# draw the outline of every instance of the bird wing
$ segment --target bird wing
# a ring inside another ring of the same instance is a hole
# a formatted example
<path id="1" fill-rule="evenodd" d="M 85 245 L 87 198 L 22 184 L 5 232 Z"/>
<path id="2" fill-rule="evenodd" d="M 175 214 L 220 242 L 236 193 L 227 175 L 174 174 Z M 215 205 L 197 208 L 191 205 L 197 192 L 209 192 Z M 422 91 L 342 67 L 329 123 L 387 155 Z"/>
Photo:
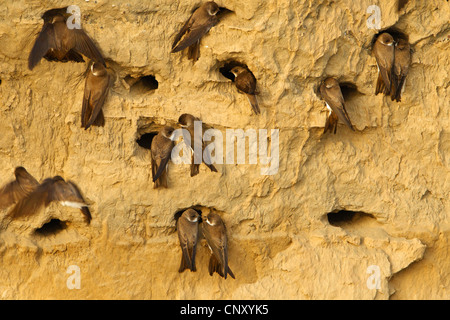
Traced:
<path id="1" fill-rule="evenodd" d="M 82 112 L 82 121 L 84 121 L 84 128 L 87 129 L 94 123 L 98 116 L 104 104 L 109 91 L 109 76 L 107 76 L 102 80 L 102 85 L 100 89 L 95 91 L 89 89 L 87 85 L 85 87 L 85 92 L 83 101 Z M 87 114 L 87 109 L 89 111 Z"/>
<path id="2" fill-rule="evenodd" d="M 50 48 L 56 48 L 54 28 L 53 29 L 53 24 L 49 23 L 45 23 L 43 27 L 35 41 L 29 56 L 28 61 L 28 66 L 31 71 L 46 53 Z"/>
<path id="3" fill-rule="evenodd" d="M 80 209 L 85 217 L 85 220 L 89 223 L 92 218 L 90 212 L 84 199 L 77 185 L 71 181 L 57 180 L 50 189 L 49 187 L 48 204 L 52 201 L 57 201 L 62 205 L 76 208 Z"/>
<path id="4" fill-rule="evenodd" d="M 153 182 L 155 182 L 161 175 L 166 168 L 167 165 L 171 157 L 171 153 L 174 146 L 173 140 L 169 142 L 171 143 L 164 143 L 162 147 L 161 149 L 161 147 L 156 150 L 152 147 L 152 159 L 156 159 L 155 160 L 159 159 L 160 163 L 156 171 L 155 175 L 153 175 Z M 155 164 L 156 166 L 157 162 L 156 160 Z M 152 173 L 153 171 L 153 165 L 152 167 Z M 153 138 L 156 139 L 157 137 Z"/>
<path id="5" fill-rule="evenodd" d="M 0 210 L 8 207 L 17 202 L 21 199 L 28 195 L 27 194 L 20 186 L 18 181 L 15 180 L 10 182 L 4 186 L 0 189 Z"/>
<path id="6" fill-rule="evenodd" d="M 36 179 L 25 170 L 24 170 L 19 174 L 16 173 L 16 180 L 12 181 L 8 183 L 0 189 L 0 210 L 8 207 L 29 195 L 32 192 L 36 189 L 39 184 Z"/>
<path id="7" fill-rule="evenodd" d="M 89 36 L 85 32 L 83 29 L 79 29 L 73 28 L 75 29 L 70 30 L 75 39 L 74 46 L 75 50 L 76 50 L 90 59 L 102 64 L 106 66 L 104 59 L 102 55 L 99 50 Z"/>
<path id="8" fill-rule="evenodd" d="M 391 76 L 393 61 L 393 59 L 390 59 L 390 55 L 384 55 L 376 54 L 376 59 L 379 71 L 381 74 L 383 81 L 385 85 L 388 90 L 390 88 L 391 80 Z"/>
<path id="9" fill-rule="evenodd" d="M 172 45 L 172 52 L 175 52 L 174 49 L 180 40 L 183 36 L 189 29 L 192 24 L 193 20 L 192 15 L 191 16 L 185 23 L 182 28 L 175 37 L 174 41 Z M 178 49 L 177 51 L 179 51 Z"/>
<path id="10" fill-rule="evenodd" d="M 339 87 L 334 87 L 334 89 L 333 94 L 329 94 L 328 90 L 324 89 L 321 88 L 321 93 L 323 97 L 328 105 L 341 121 L 345 123 L 350 129 L 354 130 L 348 115 L 345 109 L 345 104 L 344 99 Z"/>
<path id="11" fill-rule="evenodd" d="M 155 182 L 162 174 L 164 170 L 165 170 L 169 160 L 170 160 L 170 153 L 169 155 L 162 159 L 159 166 L 158 167 L 154 176 L 153 177 L 153 182 Z"/>
<path id="12" fill-rule="evenodd" d="M 36 214 L 44 205 L 48 205 L 48 194 L 52 184 L 53 184 L 53 180 L 50 178 L 44 180 L 36 189 L 27 196 L 19 201 L 7 215 L 10 216 L 14 219 L 19 217 L 30 216 Z"/>
<path id="13" fill-rule="evenodd" d="M 227 240 L 222 237 L 218 237 L 214 236 L 211 234 L 211 229 L 214 227 L 204 225 L 203 228 L 203 233 L 208 244 L 213 253 L 219 261 L 222 266 L 222 267 L 227 264 L 227 258 L 225 252 L 226 254 L 227 246 L 226 241 Z"/>
<path id="14" fill-rule="evenodd" d="M 192 230 L 185 230 L 185 227 L 190 229 L 191 227 L 192 226 L 188 225 L 183 227 L 178 228 L 178 234 L 183 255 L 185 260 L 192 270 L 194 268 L 195 262 L 194 264 L 196 250 L 197 238 L 196 234 L 191 232 L 186 232 Z M 179 223 L 188 223 L 190 222 L 181 222 L 179 219 Z"/>
<path id="15" fill-rule="evenodd" d="M 250 94 L 255 94 L 256 84 L 256 80 L 254 76 L 251 72 L 247 72 L 241 76 L 237 79 L 236 84 L 237 88 L 245 93 Z"/>
<path id="16" fill-rule="evenodd" d="M 218 18 L 215 16 L 213 16 L 203 22 L 197 24 L 195 20 L 191 17 L 187 24 L 183 27 L 179 34 L 178 33 L 175 39 L 178 40 L 173 43 L 172 53 L 180 51 L 194 44 L 209 31 L 212 27 L 218 23 Z"/>

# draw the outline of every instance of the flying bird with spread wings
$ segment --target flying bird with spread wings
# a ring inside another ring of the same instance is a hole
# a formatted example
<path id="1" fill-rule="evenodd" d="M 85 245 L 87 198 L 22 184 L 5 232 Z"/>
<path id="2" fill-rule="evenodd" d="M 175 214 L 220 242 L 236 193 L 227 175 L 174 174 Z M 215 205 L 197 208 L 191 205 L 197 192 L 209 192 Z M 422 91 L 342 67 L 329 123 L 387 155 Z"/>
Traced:
<path id="1" fill-rule="evenodd" d="M 105 65 L 104 58 L 94 43 L 84 30 L 80 28 L 69 29 L 67 25 L 67 20 L 72 14 L 67 12 L 67 7 L 52 9 L 45 12 L 42 16 L 44 23 L 42 28 L 36 39 L 29 55 L 28 64 L 29 69 L 32 70 L 43 57 L 49 61 L 56 61 L 65 62 L 69 61 L 84 62 L 82 55 L 101 64 Z"/>
<path id="2" fill-rule="evenodd" d="M 53 202 L 57 202 L 64 206 L 74 207 L 80 209 L 88 225 L 92 218 L 90 211 L 78 187 L 72 181 L 65 181 L 60 175 L 55 177 L 46 179 L 40 184 L 33 178 L 27 177 L 28 182 L 23 182 L 23 177 L 19 178 L 11 183 L 5 186 L 0 194 L 0 199 L 11 197 L 16 198 L 18 194 L 20 198 L 16 203 L 14 207 L 6 214 L 13 219 L 32 216 L 36 214 L 42 209 L 49 206 Z M 25 193 L 17 192 L 17 188 L 28 190 Z M 25 175 L 24 169 L 19 169 L 20 175 Z M 10 191 L 5 192 L 6 189 Z"/>

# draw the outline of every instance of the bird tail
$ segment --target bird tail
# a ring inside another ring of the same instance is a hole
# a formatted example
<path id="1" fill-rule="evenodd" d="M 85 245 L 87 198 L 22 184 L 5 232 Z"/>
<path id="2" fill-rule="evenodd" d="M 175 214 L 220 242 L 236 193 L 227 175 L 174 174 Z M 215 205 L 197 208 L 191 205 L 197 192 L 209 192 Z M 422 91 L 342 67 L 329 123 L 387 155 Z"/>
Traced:
<path id="1" fill-rule="evenodd" d="M 199 172 L 199 166 L 201 165 L 193 163 L 191 165 L 191 177 L 192 177 L 198 174 Z"/>
<path id="2" fill-rule="evenodd" d="M 260 114 L 260 110 L 258 102 L 256 98 L 256 95 L 247 94 L 247 97 L 250 103 L 255 114 Z"/>
<path id="3" fill-rule="evenodd" d="M 206 164 L 209 169 L 213 172 L 218 172 L 214 165 L 212 164 Z"/>
<path id="4" fill-rule="evenodd" d="M 333 112 L 327 117 L 324 129 L 323 134 L 327 133 L 329 131 L 335 134 L 336 134 L 338 119 L 338 118 L 334 112 Z"/>
<path id="5" fill-rule="evenodd" d="M 88 223 L 86 224 L 90 224 L 90 222 L 92 219 L 92 217 L 90 211 L 87 206 L 85 206 L 81 208 L 81 211 L 85 218 L 85 221 Z"/>
<path id="6" fill-rule="evenodd" d="M 211 254 L 208 268 L 210 276 L 212 276 L 214 272 L 216 272 L 222 277 L 225 279 L 227 278 L 227 274 L 229 274 L 235 280 L 235 276 L 227 264 L 225 267 L 225 271 L 224 269 L 217 258 L 212 254 Z"/>
<path id="7" fill-rule="evenodd" d="M 199 40 L 193 44 L 192 45 L 188 47 L 188 59 L 190 59 L 194 61 L 194 62 L 198 60 L 199 59 L 200 51 L 200 42 Z"/>
<path id="8" fill-rule="evenodd" d="M 391 92 L 391 99 L 392 101 L 397 100 L 395 101 L 400 102 L 401 100 L 401 96 L 402 90 L 404 86 L 405 80 L 406 77 L 401 76 L 393 75 L 392 85 Z"/>
<path id="9" fill-rule="evenodd" d="M 378 76 L 377 80 L 376 85 L 375 95 L 378 95 L 380 93 L 384 93 L 385 89 L 385 86 L 382 77 L 381 72 L 378 72 Z"/>

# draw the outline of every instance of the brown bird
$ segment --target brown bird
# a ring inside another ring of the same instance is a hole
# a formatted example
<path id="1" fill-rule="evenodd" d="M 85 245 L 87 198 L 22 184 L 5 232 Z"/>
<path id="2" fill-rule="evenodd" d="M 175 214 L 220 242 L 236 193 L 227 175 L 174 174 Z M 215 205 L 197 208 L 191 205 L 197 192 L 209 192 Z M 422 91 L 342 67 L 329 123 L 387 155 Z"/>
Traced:
<path id="1" fill-rule="evenodd" d="M 168 187 L 168 176 L 167 178 L 168 163 L 171 157 L 171 153 L 174 146 L 174 129 L 168 126 L 164 126 L 160 131 L 153 139 L 151 145 L 151 152 L 152 160 L 151 164 L 152 168 L 152 176 L 154 184 L 154 188 L 158 188 L 159 186 Z"/>
<path id="2" fill-rule="evenodd" d="M 375 94 L 383 93 L 386 95 L 390 95 L 392 69 L 394 64 L 394 40 L 392 36 L 388 33 L 383 33 L 377 37 L 374 45 L 373 50 L 377 63 L 378 69 L 378 77 L 376 85 L 376 89 Z"/>
<path id="3" fill-rule="evenodd" d="M 345 105 L 344 99 L 338 81 L 330 77 L 323 82 L 320 87 L 320 93 L 323 99 L 325 100 L 329 114 L 325 126 L 324 133 L 328 131 L 328 130 L 336 132 L 338 120 L 339 119 L 349 127 L 353 132 L 354 129 L 346 110 Z"/>
<path id="4" fill-rule="evenodd" d="M 202 132 L 195 134 L 194 129 L 194 122 L 197 121 L 201 122 L 200 119 L 190 114 L 183 114 L 178 118 L 178 123 L 184 128 L 188 130 L 189 134 L 190 135 L 182 136 L 186 143 L 191 149 L 193 151 L 191 159 L 191 177 L 197 175 L 199 172 L 199 167 L 202 160 L 212 172 L 217 172 L 217 170 L 213 164 L 211 159 L 208 154 L 204 156 L 203 152 L 207 146 L 203 138 L 203 131 L 208 128 L 202 123 L 201 124 Z M 195 144 L 202 147 L 200 155 L 195 155 Z"/>
<path id="5" fill-rule="evenodd" d="M 37 180 L 30 174 L 28 172 L 25 168 L 21 167 L 16 167 L 14 173 L 16 180 L 10 182 L 3 186 L 0 190 L 0 210 L 4 209 L 16 203 L 27 196 L 36 189 L 39 184 Z"/>
<path id="6" fill-rule="evenodd" d="M 52 9 L 45 12 L 42 16 L 44 24 L 34 44 L 29 56 L 28 63 L 29 70 L 32 70 L 43 57 L 49 61 L 58 61 L 65 62 L 69 61 L 84 62 L 83 55 L 95 61 L 105 65 L 104 59 L 96 46 L 83 29 L 69 29 L 67 26 L 67 19 L 72 15 L 67 12 L 67 7 L 64 8 Z"/>
<path id="7" fill-rule="evenodd" d="M 256 79 L 251 71 L 243 67 L 237 66 L 231 69 L 231 73 L 233 73 L 235 77 L 234 81 L 237 88 L 238 92 L 245 93 L 250 103 L 255 114 L 260 114 L 260 110 L 256 96 L 258 93 L 256 89 Z"/>
<path id="8" fill-rule="evenodd" d="M 402 90 L 404 86 L 406 77 L 409 70 L 411 59 L 411 50 L 410 45 L 407 41 L 403 39 L 399 39 L 395 45 L 395 50 L 394 65 L 392 73 L 391 84 L 391 99 L 400 102 Z"/>
<path id="9" fill-rule="evenodd" d="M 205 3 L 197 9 L 194 12 L 176 36 L 172 46 L 171 54 L 177 52 L 189 47 L 188 58 L 196 61 L 199 57 L 199 46 L 201 38 L 214 26 L 220 21 L 216 15 L 220 11 L 218 6 L 213 0 Z"/>
<path id="10" fill-rule="evenodd" d="M 189 268 L 192 273 L 196 271 L 195 259 L 196 253 L 196 249 L 198 238 L 198 227 L 200 219 L 199 214 L 195 210 L 191 209 L 186 209 L 183 213 L 177 220 L 177 229 L 180 245 L 182 252 L 181 263 L 179 269 L 180 273 Z"/>
<path id="11" fill-rule="evenodd" d="M 104 126 L 105 121 L 102 109 L 109 91 L 110 83 L 111 78 L 106 68 L 100 63 L 94 62 L 90 64 L 89 72 L 86 77 L 83 101 L 82 103 L 81 126 L 87 130 L 91 125 L 100 126 Z"/>
<path id="12" fill-rule="evenodd" d="M 31 216 L 37 213 L 43 206 L 47 207 L 51 202 L 56 201 L 62 205 L 80 209 L 85 218 L 86 222 L 89 224 L 92 218 L 89 209 L 78 188 L 73 182 L 69 181 L 66 182 L 61 176 L 54 176 L 56 177 L 46 179 L 40 184 L 27 196 L 19 201 L 7 215 L 14 219 L 20 217 Z"/>
<path id="13" fill-rule="evenodd" d="M 204 236 L 211 251 L 211 254 L 209 262 L 209 274 L 212 276 L 214 272 L 217 272 L 218 274 L 226 279 L 228 274 L 234 279 L 236 278 L 228 265 L 228 251 L 226 229 L 225 225 L 223 221 L 220 216 L 212 212 L 207 215 L 205 222 L 206 223 L 202 223 L 202 231 Z"/>

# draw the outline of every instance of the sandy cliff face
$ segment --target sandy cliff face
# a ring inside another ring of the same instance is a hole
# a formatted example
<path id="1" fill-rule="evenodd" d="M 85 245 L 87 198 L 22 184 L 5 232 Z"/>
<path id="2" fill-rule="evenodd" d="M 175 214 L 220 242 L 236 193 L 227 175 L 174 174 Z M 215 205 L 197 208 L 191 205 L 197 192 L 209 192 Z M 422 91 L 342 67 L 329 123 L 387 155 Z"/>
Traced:
<path id="1" fill-rule="evenodd" d="M 216 1 L 231 12 L 201 40 L 200 58 L 194 65 L 184 53 L 170 54 L 173 38 L 199 1 L 5 1 L 0 12 L 0 184 L 11 181 L 15 166 L 23 166 L 39 180 L 58 174 L 77 183 L 89 203 L 94 220 L 87 226 L 78 210 L 53 204 L 35 216 L 0 226 L 0 299 L 54 298 L 59 299 L 370 299 L 449 298 L 450 134 L 449 112 L 450 90 L 450 3 L 443 0 L 411 1 L 398 13 L 394 1 L 318 1 L 296 0 L 270 1 Z M 202 164 L 199 176 L 189 177 L 189 166 L 170 164 L 168 189 L 152 189 L 149 151 L 135 141 L 166 124 L 174 125 L 185 111 L 225 133 L 225 129 L 279 129 L 279 171 L 273 175 L 261 175 L 262 164 L 218 165 L 219 173 L 212 173 Z M 82 130 L 80 119 L 86 63 L 56 63 L 43 60 L 30 72 L 26 63 L 35 37 L 42 25 L 42 12 L 72 4 L 80 6 L 83 27 L 102 51 L 109 67 L 115 72 L 115 81 L 104 108 L 106 126 Z M 203 216 L 212 210 L 220 214 L 227 226 L 229 241 L 229 264 L 237 280 L 208 276 L 209 250 L 202 239 L 197 252 L 197 272 L 177 273 L 181 255 L 173 217 L 179 210 L 193 206 L 202 210 Z M 413 49 L 412 62 L 401 103 L 374 94 L 377 68 L 370 46 L 378 31 L 367 27 L 369 5 L 379 6 L 382 30 L 394 27 L 408 36 Z M 329 75 L 343 82 L 348 114 L 357 131 L 353 132 L 340 123 L 336 135 L 322 133 L 328 111 L 318 94 L 318 84 Z M 261 115 L 253 115 L 247 100 L 219 70 L 230 60 L 246 64 L 257 78 Z M 67 285 L 75 275 L 73 265 L 79 270 L 79 290 Z"/>

